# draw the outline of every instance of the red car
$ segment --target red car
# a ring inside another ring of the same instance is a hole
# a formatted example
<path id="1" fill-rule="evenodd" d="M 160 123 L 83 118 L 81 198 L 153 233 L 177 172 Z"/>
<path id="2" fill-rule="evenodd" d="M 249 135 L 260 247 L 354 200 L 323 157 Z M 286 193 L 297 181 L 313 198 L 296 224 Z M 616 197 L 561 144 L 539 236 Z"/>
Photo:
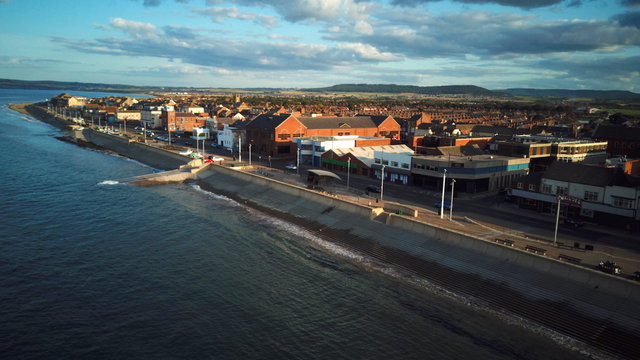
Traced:
<path id="1" fill-rule="evenodd" d="M 204 160 L 204 163 L 222 163 L 224 160 L 224 158 L 214 156 L 210 156 Z"/>

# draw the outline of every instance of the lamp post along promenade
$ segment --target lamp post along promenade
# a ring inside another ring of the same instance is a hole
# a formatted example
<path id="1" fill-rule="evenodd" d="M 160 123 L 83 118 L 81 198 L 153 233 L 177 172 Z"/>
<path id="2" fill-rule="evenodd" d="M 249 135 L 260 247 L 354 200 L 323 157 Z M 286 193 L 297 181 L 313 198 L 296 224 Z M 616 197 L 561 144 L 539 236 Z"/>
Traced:
<path id="1" fill-rule="evenodd" d="M 440 218 L 443 219 L 444 217 L 444 207 L 445 195 L 446 175 L 446 169 L 444 169 L 443 177 L 442 182 L 442 194 L 441 201 Z"/>

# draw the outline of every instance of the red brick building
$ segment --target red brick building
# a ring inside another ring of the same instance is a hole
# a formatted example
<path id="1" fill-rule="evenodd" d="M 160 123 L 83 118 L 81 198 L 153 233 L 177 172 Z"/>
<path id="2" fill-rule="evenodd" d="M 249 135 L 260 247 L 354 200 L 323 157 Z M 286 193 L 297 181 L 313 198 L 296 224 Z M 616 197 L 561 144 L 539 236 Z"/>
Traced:
<path id="1" fill-rule="evenodd" d="M 592 138 L 601 141 L 607 141 L 607 154 L 610 156 L 615 156 L 624 155 L 630 157 L 640 157 L 640 127 L 630 127 L 615 125 L 599 125 L 594 132 Z"/>
<path id="2" fill-rule="evenodd" d="M 209 116 L 207 113 L 196 114 L 185 112 L 163 111 L 161 117 L 162 123 L 162 127 L 172 132 L 177 131 L 193 131 L 193 127 L 204 127 Z"/>
<path id="3" fill-rule="evenodd" d="M 336 136 L 355 135 L 373 137 L 398 138 L 400 131 L 400 126 L 391 116 L 325 117 L 296 117 L 290 114 L 275 115 L 271 114 L 264 114 L 258 116 L 246 126 L 246 135 L 248 143 L 252 143 L 253 151 L 263 154 L 274 156 L 294 156 L 296 152 L 296 143 L 292 141 L 295 138 L 315 136 Z"/>

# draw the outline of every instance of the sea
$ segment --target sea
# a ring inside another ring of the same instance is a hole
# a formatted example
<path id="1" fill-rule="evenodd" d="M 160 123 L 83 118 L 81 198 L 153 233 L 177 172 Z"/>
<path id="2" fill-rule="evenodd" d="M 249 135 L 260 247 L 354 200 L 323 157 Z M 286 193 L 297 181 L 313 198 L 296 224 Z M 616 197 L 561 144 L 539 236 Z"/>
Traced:
<path id="1" fill-rule="evenodd" d="M 57 139 L 61 131 L 28 116 L 10 110 L 6 104 L 43 101 L 64 91 L 0 89 L 0 359 L 573 359 L 602 357 L 575 341 L 495 309 L 489 309 L 363 255 L 339 247 L 299 227 L 188 183 L 147 187 L 132 186 L 121 180 L 158 171 L 141 163 L 120 156 L 80 147 Z M 74 95 L 101 97 L 104 93 L 69 92 Z"/>

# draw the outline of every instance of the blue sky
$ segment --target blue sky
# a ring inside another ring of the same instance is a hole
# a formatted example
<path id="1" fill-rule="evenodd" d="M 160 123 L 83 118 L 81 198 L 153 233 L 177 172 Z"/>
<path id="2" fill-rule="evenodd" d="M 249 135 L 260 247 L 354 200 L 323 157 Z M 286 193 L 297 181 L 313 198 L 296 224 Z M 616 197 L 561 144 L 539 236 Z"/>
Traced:
<path id="1" fill-rule="evenodd" d="M 469 84 L 495 89 L 514 87 L 625 90 L 640 92 L 640 0 L 271 0 L 122 0 L 82 1 L 0 0 L 0 78 L 114 83 L 138 85 L 206 87 L 275 87 L 298 88 L 327 86 L 346 83 L 387 83 L 426 86 Z"/>

